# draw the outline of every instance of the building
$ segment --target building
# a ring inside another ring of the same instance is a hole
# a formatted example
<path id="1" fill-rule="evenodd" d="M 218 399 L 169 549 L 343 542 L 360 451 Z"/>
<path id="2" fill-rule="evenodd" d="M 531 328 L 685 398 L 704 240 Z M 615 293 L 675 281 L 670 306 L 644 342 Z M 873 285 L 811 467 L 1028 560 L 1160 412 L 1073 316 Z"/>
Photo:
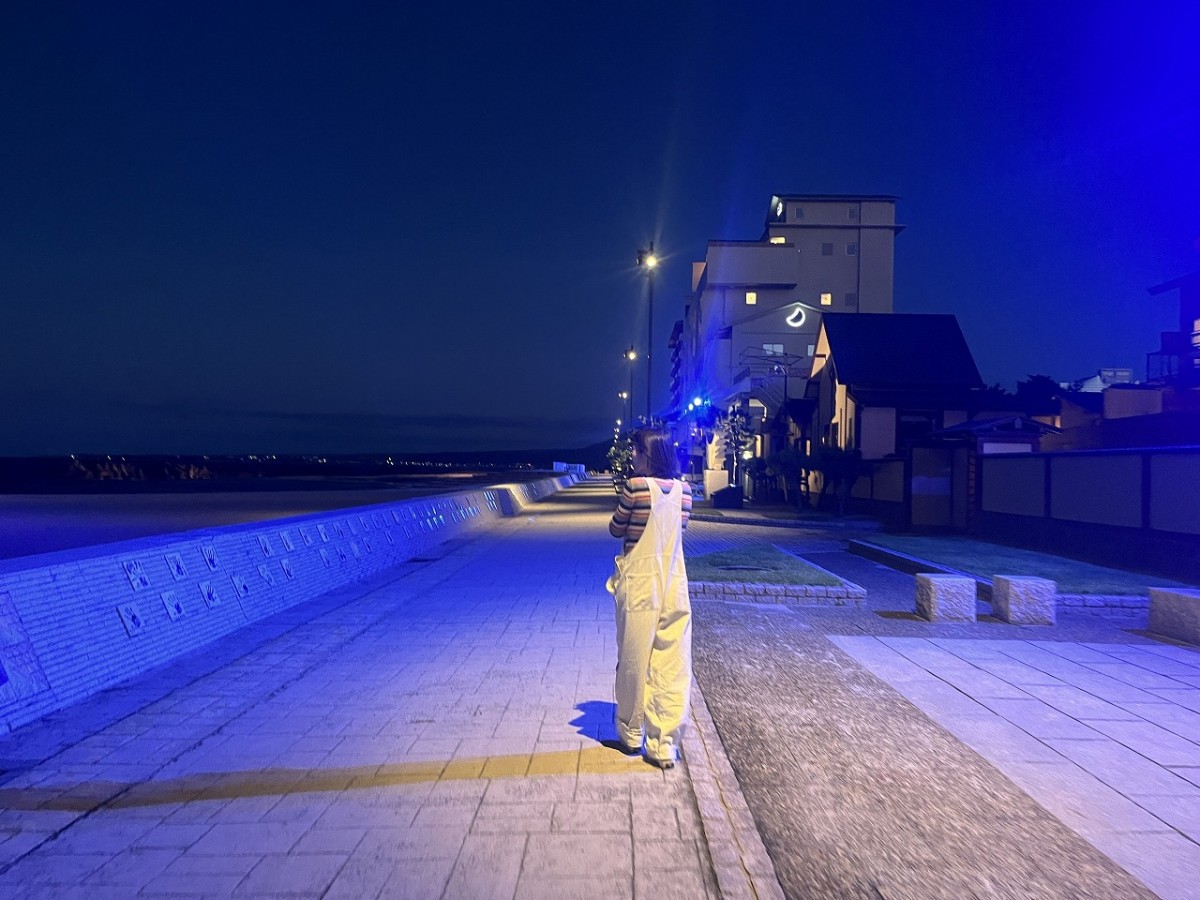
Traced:
<path id="1" fill-rule="evenodd" d="M 1149 288 L 1150 295 L 1158 295 L 1179 290 L 1179 327 L 1177 331 L 1162 333 L 1161 349 L 1147 356 L 1148 380 L 1170 384 L 1184 390 L 1200 387 L 1200 270 Z"/>
<path id="2" fill-rule="evenodd" d="M 878 459 L 899 453 L 939 431 L 972 419 L 978 411 L 978 393 L 985 387 L 954 315 L 930 314 L 853 315 L 827 314 L 822 320 L 812 374 L 806 389 L 808 397 L 815 401 L 813 435 L 822 445 L 859 450 L 865 459 Z"/>
<path id="3" fill-rule="evenodd" d="M 826 313 L 891 313 L 893 304 L 894 238 L 903 227 L 895 222 L 895 196 L 790 194 L 773 196 L 759 240 L 709 241 L 704 260 L 693 264 L 692 292 L 686 298 L 684 317 L 672 334 L 672 416 L 683 423 L 688 419 L 687 405 L 697 398 L 717 409 L 742 408 L 762 422 L 776 417 L 789 398 L 802 398 L 813 365 L 822 316 Z"/>
<path id="4" fill-rule="evenodd" d="M 1200 271 L 1150 287 L 1150 295 L 1161 295 L 1179 291 L 1179 330 L 1162 333 L 1160 350 L 1147 354 L 1147 382 L 1139 384 L 1123 376 L 1129 370 L 1100 370 L 1096 394 L 1077 391 L 1059 393 L 1061 434 L 1046 439 L 1042 449 L 1061 451 L 1183 446 L 1200 444 Z"/>

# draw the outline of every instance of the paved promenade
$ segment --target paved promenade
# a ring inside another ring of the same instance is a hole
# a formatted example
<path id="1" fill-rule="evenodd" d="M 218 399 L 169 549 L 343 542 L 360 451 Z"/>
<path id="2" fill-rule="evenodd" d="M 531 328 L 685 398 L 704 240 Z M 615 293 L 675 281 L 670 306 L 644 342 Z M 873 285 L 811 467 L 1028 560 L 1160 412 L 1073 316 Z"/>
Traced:
<path id="1" fill-rule="evenodd" d="M 992 624 L 945 626 L 910 620 L 913 580 L 844 553 L 837 533 L 696 522 L 687 539 L 690 554 L 755 541 L 776 543 L 865 586 L 869 600 L 862 611 L 708 602 L 696 604 L 697 693 L 682 765 L 666 773 L 600 745 L 611 733 L 614 652 L 611 600 L 601 588 L 617 546 L 603 528 L 614 501 L 610 485 L 579 485 L 488 531 L 391 572 L 247 628 L 214 647 L 0 740 L 0 897 L 109 897 L 738 898 L 1200 897 L 1200 653 L 1083 619 L 1041 629 Z"/>
<path id="2" fill-rule="evenodd" d="M 0 896 L 62 898 L 201 897 L 577 898 L 779 896 L 773 873 L 718 746 L 693 733 L 686 763 L 667 773 L 600 745 L 611 735 L 614 646 L 611 599 L 602 589 L 616 545 L 603 526 L 614 502 L 611 485 L 581 485 L 519 517 L 366 585 L 358 585 L 245 630 L 219 646 L 0 741 Z"/>

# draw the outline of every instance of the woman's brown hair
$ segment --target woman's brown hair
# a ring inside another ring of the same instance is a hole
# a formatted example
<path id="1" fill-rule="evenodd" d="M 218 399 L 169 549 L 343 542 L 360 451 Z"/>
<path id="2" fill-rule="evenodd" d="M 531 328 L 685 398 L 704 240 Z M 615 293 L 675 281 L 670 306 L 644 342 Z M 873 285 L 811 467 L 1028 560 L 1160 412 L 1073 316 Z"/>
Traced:
<path id="1" fill-rule="evenodd" d="M 644 427 L 633 430 L 630 437 L 632 443 L 644 458 L 644 467 L 649 476 L 664 479 L 676 479 L 679 475 L 679 467 L 677 457 L 666 433 L 660 429 L 652 427 Z"/>

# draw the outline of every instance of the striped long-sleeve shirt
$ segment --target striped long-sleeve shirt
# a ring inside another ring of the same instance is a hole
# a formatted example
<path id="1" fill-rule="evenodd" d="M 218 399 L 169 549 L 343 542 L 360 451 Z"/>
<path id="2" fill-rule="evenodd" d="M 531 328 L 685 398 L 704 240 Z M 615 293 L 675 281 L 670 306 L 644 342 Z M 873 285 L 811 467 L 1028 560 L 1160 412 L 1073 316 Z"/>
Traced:
<path id="1" fill-rule="evenodd" d="M 623 490 L 616 509 L 609 524 L 610 535 L 623 539 L 623 553 L 628 553 L 638 541 L 645 529 L 651 510 L 651 494 L 646 477 L 635 477 L 628 480 Z M 692 505 L 692 500 L 690 484 L 682 481 L 682 527 L 686 530 Z M 672 479 L 655 479 L 664 493 L 669 493 L 673 485 Z"/>

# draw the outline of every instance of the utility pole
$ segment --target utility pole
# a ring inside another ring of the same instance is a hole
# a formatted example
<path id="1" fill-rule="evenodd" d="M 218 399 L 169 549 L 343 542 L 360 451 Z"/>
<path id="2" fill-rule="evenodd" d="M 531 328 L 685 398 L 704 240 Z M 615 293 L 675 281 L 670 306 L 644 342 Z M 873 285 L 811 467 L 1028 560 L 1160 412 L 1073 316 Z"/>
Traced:
<path id="1" fill-rule="evenodd" d="M 652 383 L 653 315 L 653 301 L 654 271 L 658 264 L 658 259 L 655 254 L 653 241 L 650 241 L 648 248 L 637 252 L 637 265 L 646 271 L 648 282 L 648 340 L 646 354 L 647 385 L 646 418 L 648 424 L 652 421 Z"/>

